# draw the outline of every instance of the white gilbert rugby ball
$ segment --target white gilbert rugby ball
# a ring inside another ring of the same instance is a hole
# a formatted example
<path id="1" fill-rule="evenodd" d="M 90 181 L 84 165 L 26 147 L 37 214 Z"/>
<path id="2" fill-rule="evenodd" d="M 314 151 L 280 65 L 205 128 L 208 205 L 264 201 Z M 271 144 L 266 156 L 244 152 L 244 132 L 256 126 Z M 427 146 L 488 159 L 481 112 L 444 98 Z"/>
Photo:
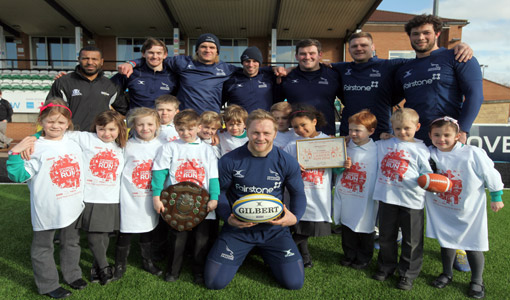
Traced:
<path id="1" fill-rule="evenodd" d="M 239 219 L 246 222 L 251 222 L 260 223 L 270 221 L 280 216 L 283 210 L 283 203 L 277 198 L 268 194 L 249 194 L 238 199 L 233 205 L 232 210 L 234 215 Z"/>

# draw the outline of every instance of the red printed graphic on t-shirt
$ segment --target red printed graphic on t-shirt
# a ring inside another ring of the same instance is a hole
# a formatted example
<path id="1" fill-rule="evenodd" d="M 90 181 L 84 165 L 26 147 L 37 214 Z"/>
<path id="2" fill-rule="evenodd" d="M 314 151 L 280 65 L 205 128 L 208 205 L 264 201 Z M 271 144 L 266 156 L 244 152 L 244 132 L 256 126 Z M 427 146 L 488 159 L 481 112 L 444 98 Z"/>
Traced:
<path id="1" fill-rule="evenodd" d="M 319 184 L 323 184 L 323 177 L 325 170 L 323 169 L 313 169 L 309 170 L 305 170 L 303 173 L 302 171 L 302 177 L 303 181 L 306 181 L 311 182 L 317 185 Z"/>
<path id="2" fill-rule="evenodd" d="M 177 182 L 182 182 L 186 181 L 195 183 L 202 187 L 203 186 L 203 182 L 205 178 L 205 170 L 201 163 L 195 159 L 192 159 L 180 164 L 175 173 L 175 177 Z"/>
<path id="3" fill-rule="evenodd" d="M 463 187 L 462 181 L 460 177 L 460 174 L 456 171 L 448 170 L 445 172 L 438 173 L 449 178 L 452 183 L 452 187 L 449 192 L 441 193 L 437 193 L 438 197 L 444 200 L 444 204 L 449 204 L 458 205 L 460 199 L 461 199 L 460 195 L 462 191 L 462 185 Z"/>
<path id="4" fill-rule="evenodd" d="M 153 164 L 152 159 L 150 159 L 146 161 L 143 161 L 134 167 L 132 174 L 132 181 L 135 186 L 139 189 L 151 190 L 151 178 L 152 166 Z"/>
<path id="5" fill-rule="evenodd" d="M 178 136 L 170 136 L 167 138 L 168 142 L 170 142 L 174 141 L 178 139 Z"/>
<path id="6" fill-rule="evenodd" d="M 107 149 L 96 154 L 90 161 L 89 167 L 91 171 L 93 176 L 97 177 L 106 181 L 115 181 L 117 177 L 117 171 L 119 164 L 119 160 L 116 155 L 113 149 Z"/>
<path id="7" fill-rule="evenodd" d="M 54 162 L 50 169 L 50 177 L 52 182 L 56 185 L 61 188 L 76 188 L 80 186 L 80 167 L 78 162 L 74 158 L 69 155 L 65 155 L 64 157 L 60 157 L 56 160 Z"/>
<path id="8" fill-rule="evenodd" d="M 341 185 L 345 188 L 353 192 L 357 192 L 362 193 L 364 188 L 364 185 L 367 179 L 366 171 L 363 171 L 365 168 L 363 163 L 356 162 L 350 169 L 347 169 L 343 172 L 341 180 Z"/>
<path id="9" fill-rule="evenodd" d="M 403 180 L 405 172 L 408 170 L 409 160 L 405 159 L 406 155 L 404 150 L 399 150 L 401 151 L 390 152 L 386 154 L 381 163 L 381 168 L 382 174 L 386 177 L 391 181 L 397 181 L 401 182 Z"/>

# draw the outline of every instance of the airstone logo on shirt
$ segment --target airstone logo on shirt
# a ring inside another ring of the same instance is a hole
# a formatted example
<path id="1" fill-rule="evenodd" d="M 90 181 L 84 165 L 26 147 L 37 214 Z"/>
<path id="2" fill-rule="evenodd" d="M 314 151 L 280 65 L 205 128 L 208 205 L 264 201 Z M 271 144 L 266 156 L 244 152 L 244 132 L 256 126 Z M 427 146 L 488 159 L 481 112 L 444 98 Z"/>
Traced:
<path id="1" fill-rule="evenodd" d="M 192 161 L 188 160 L 180 164 L 175 173 L 175 178 L 177 182 L 192 182 L 197 184 L 203 188 L 205 176 L 205 169 L 199 161 L 192 159 Z"/>
<path id="2" fill-rule="evenodd" d="M 387 153 L 381 162 L 381 167 L 382 174 L 386 177 L 391 181 L 399 181 L 399 182 L 403 181 L 404 175 L 408 169 L 409 164 L 409 160 L 405 159 L 407 153 L 403 150 L 395 151 Z"/>
<path id="3" fill-rule="evenodd" d="M 416 80 L 409 82 L 408 82 L 403 85 L 403 89 L 406 90 L 413 87 L 416 87 L 424 85 L 428 85 L 433 84 L 434 80 L 440 80 L 440 73 L 434 73 L 431 78 L 428 79 Z"/>
<path id="4" fill-rule="evenodd" d="M 58 157 L 53 163 L 50 169 L 50 174 L 51 182 L 56 185 L 60 188 L 76 188 L 80 186 L 80 168 L 79 164 L 74 157 L 68 155 L 63 156 L 65 157 Z"/>
<path id="5" fill-rule="evenodd" d="M 438 197 L 445 201 L 441 204 L 444 204 L 454 206 L 458 205 L 461 199 L 460 195 L 462 191 L 463 185 L 459 172 L 450 170 L 445 171 L 438 170 L 438 173 L 449 178 L 452 183 L 452 187 L 449 192 L 441 193 L 437 193 Z M 438 202 L 436 197 L 433 202 Z"/>
<path id="6" fill-rule="evenodd" d="M 272 187 L 264 187 L 250 186 L 242 185 L 238 183 L 235 184 L 235 188 L 240 191 L 244 193 L 255 193 L 272 194 L 275 189 L 280 189 L 281 187 L 281 182 L 274 182 L 274 186 Z"/>
<path id="7" fill-rule="evenodd" d="M 378 88 L 378 81 L 372 81 L 370 86 L 366 85 L 367 86 L 359 85 L 349 85 L 345 84 L 344 87 L 344 91 L 366 91 L 368 92 L 372 90 L 372 88 Z"/>
<path id="8" fill-rule="evenodd" d="M 100 178 L 107 182 L 109 181 L 111 182 L 116 181 L 117 176 L 117 172 L 119 164 L 119 160 L 116 154 L 113 149 L 107 149 L 107 150 L 99 152 L 92 157 L 89 164 L 89 168 L 93 176 Z"/>
<path id="9" fill-rule="evenodd" d="M 341 182 L 341 186 L 350 191 L 355 192 L 363 193 L 364 188 L 364 184 L 366 183 L 367 178 L 366 171 L 362 171 L 365 169 L 365 164 L 357 162 L 350 168 L 345 170 L 342 175 Z"/>
<path id="10" fill-rule="evenodd" d="M 151 159 L 147 160 L 148 161 L 143 160 L 143 161 L 134 167 L 132 174 L 132 181 L 135 186 L 139 189 L 151 190 L 151 179 L 152 165 L 153 163 Z"/>

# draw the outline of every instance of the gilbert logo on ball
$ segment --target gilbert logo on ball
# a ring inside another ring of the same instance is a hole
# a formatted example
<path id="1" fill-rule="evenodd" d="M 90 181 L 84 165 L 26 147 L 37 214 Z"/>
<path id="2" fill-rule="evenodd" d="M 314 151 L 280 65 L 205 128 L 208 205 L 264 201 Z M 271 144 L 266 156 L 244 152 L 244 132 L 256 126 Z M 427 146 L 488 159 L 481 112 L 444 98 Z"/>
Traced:
<path id="1" fill-rule="evenodd" d="M 246 222 L 250 222 L 261 223 L 273 220 L 280 216 L 283 211 L 283 203 L 277 198 L 268 194 L 249 194 L 238 199 L 233 205 L 232 210 L 234 215 L 239 219 Z"/>
<path id="2" fill-rule="evenodd" d="M 418 183 L 420 187 L 430 192 L 444 193 L 450 190 L 452 186 L 452 184 L 449 178 L 445 176 L 439 174 L 433 173 L 430 173 L 422 175 L 418 178 Z"/>

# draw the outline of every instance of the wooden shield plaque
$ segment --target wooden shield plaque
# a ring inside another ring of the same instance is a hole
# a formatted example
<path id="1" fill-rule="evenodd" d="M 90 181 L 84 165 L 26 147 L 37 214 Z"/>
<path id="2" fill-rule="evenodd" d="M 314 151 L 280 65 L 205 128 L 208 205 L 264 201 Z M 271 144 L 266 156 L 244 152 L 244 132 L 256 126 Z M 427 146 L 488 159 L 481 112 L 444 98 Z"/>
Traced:
<path id="1" fill-rule="evenodd" d="M 180 183 L 167 187 L 161 194 L 161 200 L 165 208 L 162 217 L 170 226 L 178 231 L 190 230 L 200 223 L 207 215 L 207 204 L 209 200 L 209 193 L 198 185 L 191 182 L 180 182 Z"/>

